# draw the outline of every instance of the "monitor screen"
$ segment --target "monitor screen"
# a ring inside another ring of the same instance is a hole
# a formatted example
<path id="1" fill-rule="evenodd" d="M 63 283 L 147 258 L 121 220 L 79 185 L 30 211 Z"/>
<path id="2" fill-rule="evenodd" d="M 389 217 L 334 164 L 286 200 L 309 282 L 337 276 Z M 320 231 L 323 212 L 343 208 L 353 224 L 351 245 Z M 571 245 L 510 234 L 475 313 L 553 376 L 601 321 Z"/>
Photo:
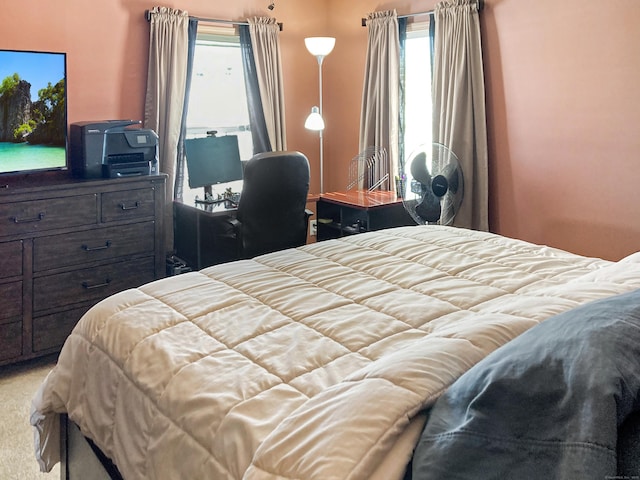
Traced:
<path id="1" fill-rule="evenodd" d="M 211 136 L 185 140 L 185 149 L 189 182 L 189 188 L 195 188 L 242 180 L 243 176 L 243 170 L 238 143 L 238 137 L 234 135 L 228 135 L 219 137 Z"/>
<path id="2" fill-rule="evenodd" d="M 25 173 L 66 168 L 66 136 L 67 132 L 66 81 L 66 53 L 7 50 L 0 50 L 0 174 Z"/>

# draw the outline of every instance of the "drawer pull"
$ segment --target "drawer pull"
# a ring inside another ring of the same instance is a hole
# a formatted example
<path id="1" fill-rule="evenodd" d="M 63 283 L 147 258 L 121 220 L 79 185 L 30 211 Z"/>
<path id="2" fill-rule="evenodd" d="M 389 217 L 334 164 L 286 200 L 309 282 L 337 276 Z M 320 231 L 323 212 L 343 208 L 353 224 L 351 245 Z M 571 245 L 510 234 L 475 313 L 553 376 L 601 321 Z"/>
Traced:
<path id="1" fill-rule="evenodd" d="M 140 201 L 136 201 L 134 205 L 130 206 L 125 205 L 127 204 L 121 203 L 119 205 L 122 210 L 131 210 L 138 209 L 140 205 Z"/>
<path id="2" fill-rule="evenodd" d="M 108 249 L 111 245 L 111 241 L 109 240 L 107 241 L 106 241 L 105 245 L 95 247 L 91 247 L 85 244 L 84 244 L 80 247 L 85 251 L 89 252 L 103 250 Z"/>
<path id="3" fill-rule="evenodd" d="M 18 217 L 10 217 L 10 218 L 13 222 L 17 224 L 22 223 L 28 223 L 41 221 L 44 218 L 45 214 L 44 212 L 40 212 L 37 217 L 28 218 L 22 219 Z"/>
<path id="4" fill-rule="evenodd" d="M 82 287 L 87 290 L 89 290 L 106 287 L 111 283 L 111 279 L 107 278 L 104 283 L 92 285 L 89 282 L 85 281 L 82 282 Z"/>

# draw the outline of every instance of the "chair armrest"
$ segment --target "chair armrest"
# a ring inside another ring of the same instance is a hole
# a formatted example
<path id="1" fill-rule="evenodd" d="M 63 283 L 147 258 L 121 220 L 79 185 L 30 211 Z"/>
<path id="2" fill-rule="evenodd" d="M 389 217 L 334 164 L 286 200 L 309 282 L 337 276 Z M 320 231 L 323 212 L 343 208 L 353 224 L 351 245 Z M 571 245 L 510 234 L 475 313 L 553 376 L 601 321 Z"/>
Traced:
<path id="1" fill-rule="evenodd" d="M 305 216 L 308 221 L 308 219 L 309 217 L 315 214 L 316 213 L 308 209 L 305 209 Z"/>

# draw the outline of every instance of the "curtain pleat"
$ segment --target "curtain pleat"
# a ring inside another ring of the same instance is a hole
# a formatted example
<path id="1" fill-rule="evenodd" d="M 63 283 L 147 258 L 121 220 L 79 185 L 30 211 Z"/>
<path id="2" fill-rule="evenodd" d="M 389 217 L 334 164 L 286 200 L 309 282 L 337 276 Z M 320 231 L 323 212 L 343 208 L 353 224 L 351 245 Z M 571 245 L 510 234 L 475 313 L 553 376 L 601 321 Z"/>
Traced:
<path id="1" fill-rule="evenodd" d="M 144 113 L 144 126 L 154 130 L 159 136 L 159 169 L 168 175 L 168 183 L 167 202 L 165 210 L 165 245 L 168 251 L 173 250 L 173 213 L 172 204 L 173 200 L 178 148 L 186 86 L 186 78 L 188 51 L 188 36 L 189 18 L 187 12 L 165 7 L 156 7 L 151 10 L 148 74 Z"/>
<path id="2" fill-rule="evenodd" d="M 378 150 L 386 150 L 387 155 L 381 155 L 375 165 L 373 184 L 378 183 L 385 174 L 388 178 L 378 187 L 383 190 L 391 190 L 390 178 L 398 174 L 399 115 L 400 61 L 399 27 L 396 10 L 370 13 L 367 18 L 368 41 L 360 124 L 359 145 L 360 153 L 371 149 Z M 362 184 L 360 188 L 368 188 L 372 185 Z M 365 179 L 370 176 L 365 174 L 360 176 Z"/>
<path id="3" fill-rule="evenodd" d="M 248 110 L 252 136 L 253 150 L 253 154 L 272 151 L 272 150 L 264 114 L 257 73 L 250 33 L 248 25 L 239 25 L 240 42 L 242 51 L 242 59 L 244 71 L 245 88 L 247 96 Z"/>
<path id="4" fill-rule="evenodd" d="M 264 17 L 255 17 L 248 19 L 260 94 L 265 122 L 267 128 L 271 150 L 276 151 L 287 150 L 285 124 L 285 115 L 284 92 L 279 35 L 279 27 L 274 18 Z"/>
<path id="5" fill-rule="evenodd" d="M 462 205 L 454 220 L 455 226 L 488 231 L 488 154 L 484 79 L 479 18 L 476 2 L 471 0 L 452 0 L 439 2 L 434 9 L 435 24 L 433 88 L 433 115 L 434 141 L 443 144 L 453 151 L 460 161 L 464 178 L 464 195 Z"/>
<path id="6" fill-rule="evenodd" d="M 185 174 L 186 156 L 184 145 L 187 132 L 187 122 L 189 99 L 196 42 L 197 37 L 198 23 L 197 19 L 190 18 L 188 30 L 188 43 L 187 66 L 184 101 L 183 104 L 183 112 L 181 122 L 180 135 L 177 148 L 176 168 L 174 188 L 174 199 L 182 200 Z"/>
<path id="7" fill-rule="evenodd" d="M 399 121 L 398 144 L 398 171 L 404 171 L 405 149 L 405 142 L 406 120 L 405 112 L 406 92 L 406 58 L 407 22 L 407 18 L 398 18 L 399 34 L 399 44 L 400 48 L 399 53 L 400 57 L 399 64 L 400 79 L 399 84 Z"/>

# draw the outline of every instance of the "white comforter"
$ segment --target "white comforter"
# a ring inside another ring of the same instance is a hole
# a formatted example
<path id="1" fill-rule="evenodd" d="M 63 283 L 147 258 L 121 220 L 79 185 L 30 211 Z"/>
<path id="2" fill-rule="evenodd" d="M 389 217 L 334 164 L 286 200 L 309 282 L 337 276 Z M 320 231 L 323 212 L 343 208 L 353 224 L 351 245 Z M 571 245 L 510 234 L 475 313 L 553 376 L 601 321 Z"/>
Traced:
<path id="1" fill-rule="evenodd" d="M 446 227 L 420 226 L 375 232 L 315 244 L 157 281 L 106 299 L 85 315 L 65 344 L 58 363 L 32 401 L 32 423 L 36 428 L 36 453 L 46 471 L 57 461 L 56 413 L 65 412 L 116 464 L 126 479 L 368 479 L 416 415 L 431 403 L 457 378 L 487 354 L 544 319 L 588 301 L 640 288 L 640 254 L 615 263 L 575 255 L 490 234 Z"/>

